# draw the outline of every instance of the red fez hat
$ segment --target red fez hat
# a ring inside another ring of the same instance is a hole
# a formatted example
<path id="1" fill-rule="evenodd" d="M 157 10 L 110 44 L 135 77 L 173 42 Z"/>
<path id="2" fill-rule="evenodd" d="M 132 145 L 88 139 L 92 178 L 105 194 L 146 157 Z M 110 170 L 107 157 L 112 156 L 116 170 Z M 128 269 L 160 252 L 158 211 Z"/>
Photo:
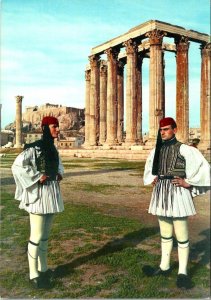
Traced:
<path id="1" fill-rule="evenodd" d="M 47 116 L 43 118 L 41 124 L 41 126 L 54 124 L 58 126 L 59 124 L 58 119 L 54 117 L 50 116 Z"/>
<path id="2" fill-rule="evenodd" d="M 172 125 L 173 128 L 176 128 L 177 126 L 177 125 L 174 119 L 170 117 L 167 117 L 160 120 L 160 128 L 163 127 L 170 125 Z"/>

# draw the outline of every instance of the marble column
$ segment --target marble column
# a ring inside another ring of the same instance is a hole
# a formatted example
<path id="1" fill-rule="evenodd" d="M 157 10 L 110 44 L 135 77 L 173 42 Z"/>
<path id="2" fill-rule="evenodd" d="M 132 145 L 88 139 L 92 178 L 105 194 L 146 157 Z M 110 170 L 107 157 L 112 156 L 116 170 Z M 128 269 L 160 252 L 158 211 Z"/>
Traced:
<path id="1" fill-rule="evenodd" d="M 106 122 L 107 108 L 107 65 L 106 61 L 102 60 L 100 63 L 100 119 L 99 126 L 100 128 L 99 133 L 100 131 L 99 140 L 99 144 L 102 145 L 105 143 L 106 139 L 106 132 L 107 126 Z"/>
<path id="2" fill-rule="evenodd" d="M 90 110 L 89 131 L 89 142 L 90 146 L 95 146 L 97 142 L 98 128 L 98 119 L 99 99 L 99 55 L 93 55 L 89 57 L 91 70 L 90 89 Z"/>
<path id="3" fill-rule="evenodd" d="M 176 63 L 177 67 L 176 78 L 176 119 L 178 130 L 177 135 L 177 139 L 183 143 L 187 143 L 189 139 L 189 83 L 188 62 L 188 58 L 189 42 L 187 37 L 182 36 L 180 39 L 175 39 L 176 47 Z"/>
<path id="4" fill-rule="evenodd" d="M 22 96 L 17 96 L 15 97 L 16 99 L 16 139 L 15 148 L 21 148 L 22 146 L 22 101 L 24 97 Z"/>
<path id="5" fill-rule="evenodd" d="M 126 138 L 125 142 L 128 144 L 132 144 L 136 143 L 137 137 L 137 96 L 136 92 L 137 72 L 136 73 L 138 47 L 136 43 L 136 42 L 131 39 L 130 39 L 122 44 L 126 47 L 127 61 L 127 68 L 126 89 Z"/>
<path id="6" fill-rule="evenodd" d="M 117 73 L 117 137 L 118 143 L 122 143 L 123 139 L 124 127 L 124 68 L 125 62 L 120 61 L 118 62 Z"/>
<path id="7" fill-rule="evenodd" d="M 162 53 L 162 57 L 163 63 L 162 61 L 163 66 L 162 71 L 163 69 L 163 73 L 162 77 L 163 79 L 162 92 L 163 93 L 162 100 L 162 107 L 163 117 L 165 117 L 165 63 L 164 54 L 164 50 Z"/>
<path id="8" fill-rule="evenodd" d="M 155 144 L 156 139 L 159 126 L 159 120 L 164 117 L 163 108 L 163 78 L 163 60 L 162 43 L 165 33 L 162 31 L 156 29 L 152 31 L 145 34 L 149 37 L 150 49 L 150 69 L 149 71 L 150 75 L 149 106 L 149 143 Z"/>
<path id="9" fill-rule="evenodd" d="M 118 50 L 114 48 L 110 48 L 105 51 L 107 55 L 107 129 L 106 144 L 111 145 L 113 145 L 117 143 L 117 62 L 119 50 Z"/>
<path id="10" fill-rule="evenodd" d="M 137 103 L 137 141 L 140 145 L 141 144 L 143 143 L 142 130 L 142 69 L 143 57 L 142 55 L 138 55 L 137 60 L 137 80 L 136 85 Z"/>
<path id="11" fill-rule="evenodd" d="M 210 138 L 211 140 L 210 132 L 211 124 L 211 120 L 210 109 L 211 111 L 210 103 L 211 99 L 210 98 L 210 93 L 211 81 L 210 77 L 211 71 L 211 43 L 207 43 L 209 44 L 201 45 L 201 85 L 200 106 L 200 120 L 201 134 L 199 148 L 210 149 L 211 147 Z"/>
<path id="12" fill-rule="evenodd" d="M 91 70 L 89 69 L 88 68 L 85 72 L 86 88 L 85 86 L 86 91 L 85 102 L 86 107 L 85 108 L 85 145 L 89 146 L 89 138 L 90 116 L 90 86 L 91 74 Z"/>

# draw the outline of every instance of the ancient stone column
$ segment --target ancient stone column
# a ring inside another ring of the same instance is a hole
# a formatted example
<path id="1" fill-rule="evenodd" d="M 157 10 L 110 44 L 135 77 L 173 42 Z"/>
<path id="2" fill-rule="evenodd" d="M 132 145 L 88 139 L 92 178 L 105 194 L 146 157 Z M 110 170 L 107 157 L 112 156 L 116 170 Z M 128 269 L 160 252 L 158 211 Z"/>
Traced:
<path id="1" fill-rule="evenodd" d="M 90 110 L 89 131 L 89 142 L 90 146 L 92 146 L 96 145 L 97 141 L 98 127 L 98 121 L 99 97 L 99 56 L 97 55 L 93 55 L 89 57 L 91 70 L 90 89 Z"/>
<path id="2" fill-rule="evenodd" d="M 108 48 L 105 52 L 107 55 L 107 131 L 106 144 L 113 145 L 117 143 L 117 62 L 119 50 L 112 48 Z"/>
<path id="3" fill-rule="evenodd" d="M 90 123 L 90 85 L 91 75 L 91 71 L 92 70 L 88 69 L 85 71 L 86 89 L 86 93 L 85 106 L 86 104 L 85 111 L 85 145 L 89 145 L 89 135 L 90 129 L 89 131 Z"/>
<path id="4" fill-rule="evenodd" d="M 162 57 L 163 63 L 162 61 L 163 66 L 162 71 L 163 69 L 163 76 L 162 74 L 163 79 L 162 94 L 163 92 L 162 101 L 162 107 L 163 117 L 165 117 L 165 63 L 164 54 L 164 50 L 162 53 Z"/>
<path id="5" fill-rule="evenodd" d="M 123 139 L 124 125 L 124 67 L 125 63 L 123 61 L 119 61 L 118 63 L 117 72 L 117 139 L 119 143 L 122 143 Z"/>
<path id="6" fill-rule="evenodd" d="M 122 44 L 126 47 L 127 61 L 127 68 L 126 89 L 126 138 L 125 142 L 129 144 L 133 144 L 136 143 L 137 137 L 137 105 L 136 84 L 137 80 L 136 76 L 137 74 L 136 72 L 138 47 L 136 43 L 136 42 L 131 39 L 130 39 Z"/>
<path id="7" fill-rule="evenodd" d="M 143 143 L 142 130 L 142 70 L 143 56 L 139 55 L 138 54 L 137 61 L 137 73 L 136 78 L 137 76 L 136 86 L 137 104 L 137 143 L 141 144 Z"/>
<path id="8" fill-rule="evenodd" d="M 210 98 L 210 92 L 211 82 L 210 78 L 211 70 L 211 43 L 207 43 L 209 44 L 201 45 L 201 85 L 200 106 L 200 120 L 201 134 L 199 147 L 202 148 L 206 149 L 210 149 L 211 148 L 210 139 L 211 139 L 210 132 L 211 124 L 211 120 L 210 109 L 211 111 L 210 103 L 211 99 Z"/>
<path id="9" fill-rule="evenodd" d="M 175 39 L 176 47 L 176 63 L 177 67 L 176 78 L 176 120 L 178 129 L 177 136 L 178 140 L 182 142 L 187 143 L 189 139 L 189 85 L 188 62 L 188 55 L 189 43 L 188 38 L 182 36 L 180 39 Z"/>
<path id="10" fill-rule="evenodd" d="M 164 74 L 163 67 L 164 69 L 163 62 L 162 41 L 165 34 L 164 32 L 156 29 L 152 31 L 145 34 L 149 37 L 150 47 L 150 80 L 149 103 L 149 142 L 153 144 L 157 138 L 157 134 L 159 126 L 159 122 L 161 118 L 163 118 L 164 114 L 163 109 L 163 84 L 164 80 L 163 78 Z"/>
<path id="11" fill-rule="evenodd" d="M 100 128 L 99 133 L 100 131 L 99 138 L 99 144 L 102 145 L 105 143 L 106 139 L 106 132 L 107 126 L 106 122 L 107 112 L 107 65 L 106 61 L 102 60 L 100 63 L 100 119 L 99 126 Z"/>
<path id="12" fill-rule="evenodd" d="M 16 139 L 15 148 L 21 148 L 22 146 L 22 101 L 24 97 L 22 96 L 17 96 L 15 97 L 16 99 Z"/>

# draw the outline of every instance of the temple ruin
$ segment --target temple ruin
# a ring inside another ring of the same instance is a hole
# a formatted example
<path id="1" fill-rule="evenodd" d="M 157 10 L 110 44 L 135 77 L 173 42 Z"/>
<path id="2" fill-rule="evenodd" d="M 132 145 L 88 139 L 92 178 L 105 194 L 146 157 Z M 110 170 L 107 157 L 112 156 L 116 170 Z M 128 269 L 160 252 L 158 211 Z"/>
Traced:
<path id="1" fill-rule="evenodd" d="M 198 43 L 200 45 L 199 56 L 201 54 L 201 79 L 200 104 L 200 116 L 201 140 L 200 147 L 206 149 L 210 149 L 210 59 L 211 47 L 209 35 L 167 23 L 154 20 L 150 20 L 107 42 L 93 48 L 89 57 L 89 64 L 86 69 L 85 74 L 86 85 L 85 124 L 85 147 L 102 146 L 111 146 L 120 145 L 129 147 L 132 145 L 143 145 L 142 126 L 142 63 L 145 58 L 150 59 L 149 66 L 149 139 L 147 143 L 149 147 L 154 145 L 157 135 L 159 120 L 165 116 L 165 52 L 168 51 L 175 53 L 176 59 L 176 121 L 179 129 L 177 136 L 180 141 L 188 144 L 189 134 L 189 68 L 188 55 L 190 42 Z M 125 108 L 124 106 L 124 68 L 126 68 L 126 91 Z M 164 43 L 164 37 L 174 39 L 172 44 Z M 106 54 L 107 60 L 101 59 L 102 54 Z M 124 129 L 124 123 L 126 123 L 125 129 L 126 136 L 123 135 Z"/>

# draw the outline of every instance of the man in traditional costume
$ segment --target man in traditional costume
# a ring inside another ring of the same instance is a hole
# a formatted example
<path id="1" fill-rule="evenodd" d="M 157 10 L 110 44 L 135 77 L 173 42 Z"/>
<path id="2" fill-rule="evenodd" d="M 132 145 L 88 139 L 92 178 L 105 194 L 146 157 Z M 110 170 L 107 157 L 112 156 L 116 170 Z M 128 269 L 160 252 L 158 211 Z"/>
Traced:
<path id="1" fill-rule="evenodd" d="M 19 208 L 25 210 L 29 213 L 30 223 L 30 238 L 28 244 L 28 252 L 29 274 L 31 285 L 36 288 L 49 288 L 51 285 L 50 277 L 51 271 L 47 265 L 47 251 L 49 234 L 54 214 L 63 211 L 64 209 L 63 201 L 61 197 L 59 182 L 62 178 L 63 174 L 63 167 L 57 151 L 54 145 L 54 139 L 58 138 L 59 130 L 59 124 L 57 118 L 51 117 L 44 117 L 41 124 L 43 133 L 42 139 L 30 144 L 26 144 L 23 152 L 18 155 L 12 166 L 12 171 L 16 184 L 15 199 L 20 201 Z"/>
<path id="2" fill-rule="evenodd" d="M 210 186 L 210 168 L 209 164 L 202 154 L 196 148 L 183 144 L 176 139 L 177 126 L 174 119 L 168 117 L 161 120 L 157 141 L 156 148 L 152 150 L 146 162 L 144 174 L 144 185 L 153 184 L 154 186 L 148 212 L 158 216 L 161 238 L 161 262 L 159 268 L 155 269 L 150 266 L 143 266 L 143 272 L 148 276 L 167 275 L 171 272 L 170 263 L 170 256 L 173 246 L 173 229 L 174 229 L 178 245 L 178 254 L 179 266 L 177 278 L 177 287 L 187 289 L 192 288 L 192 283 L 187 273 L 187 268 L 189 253 L 188 217 L 196 214 L 192 197 L 196 196 L 205 192 Z"/>

